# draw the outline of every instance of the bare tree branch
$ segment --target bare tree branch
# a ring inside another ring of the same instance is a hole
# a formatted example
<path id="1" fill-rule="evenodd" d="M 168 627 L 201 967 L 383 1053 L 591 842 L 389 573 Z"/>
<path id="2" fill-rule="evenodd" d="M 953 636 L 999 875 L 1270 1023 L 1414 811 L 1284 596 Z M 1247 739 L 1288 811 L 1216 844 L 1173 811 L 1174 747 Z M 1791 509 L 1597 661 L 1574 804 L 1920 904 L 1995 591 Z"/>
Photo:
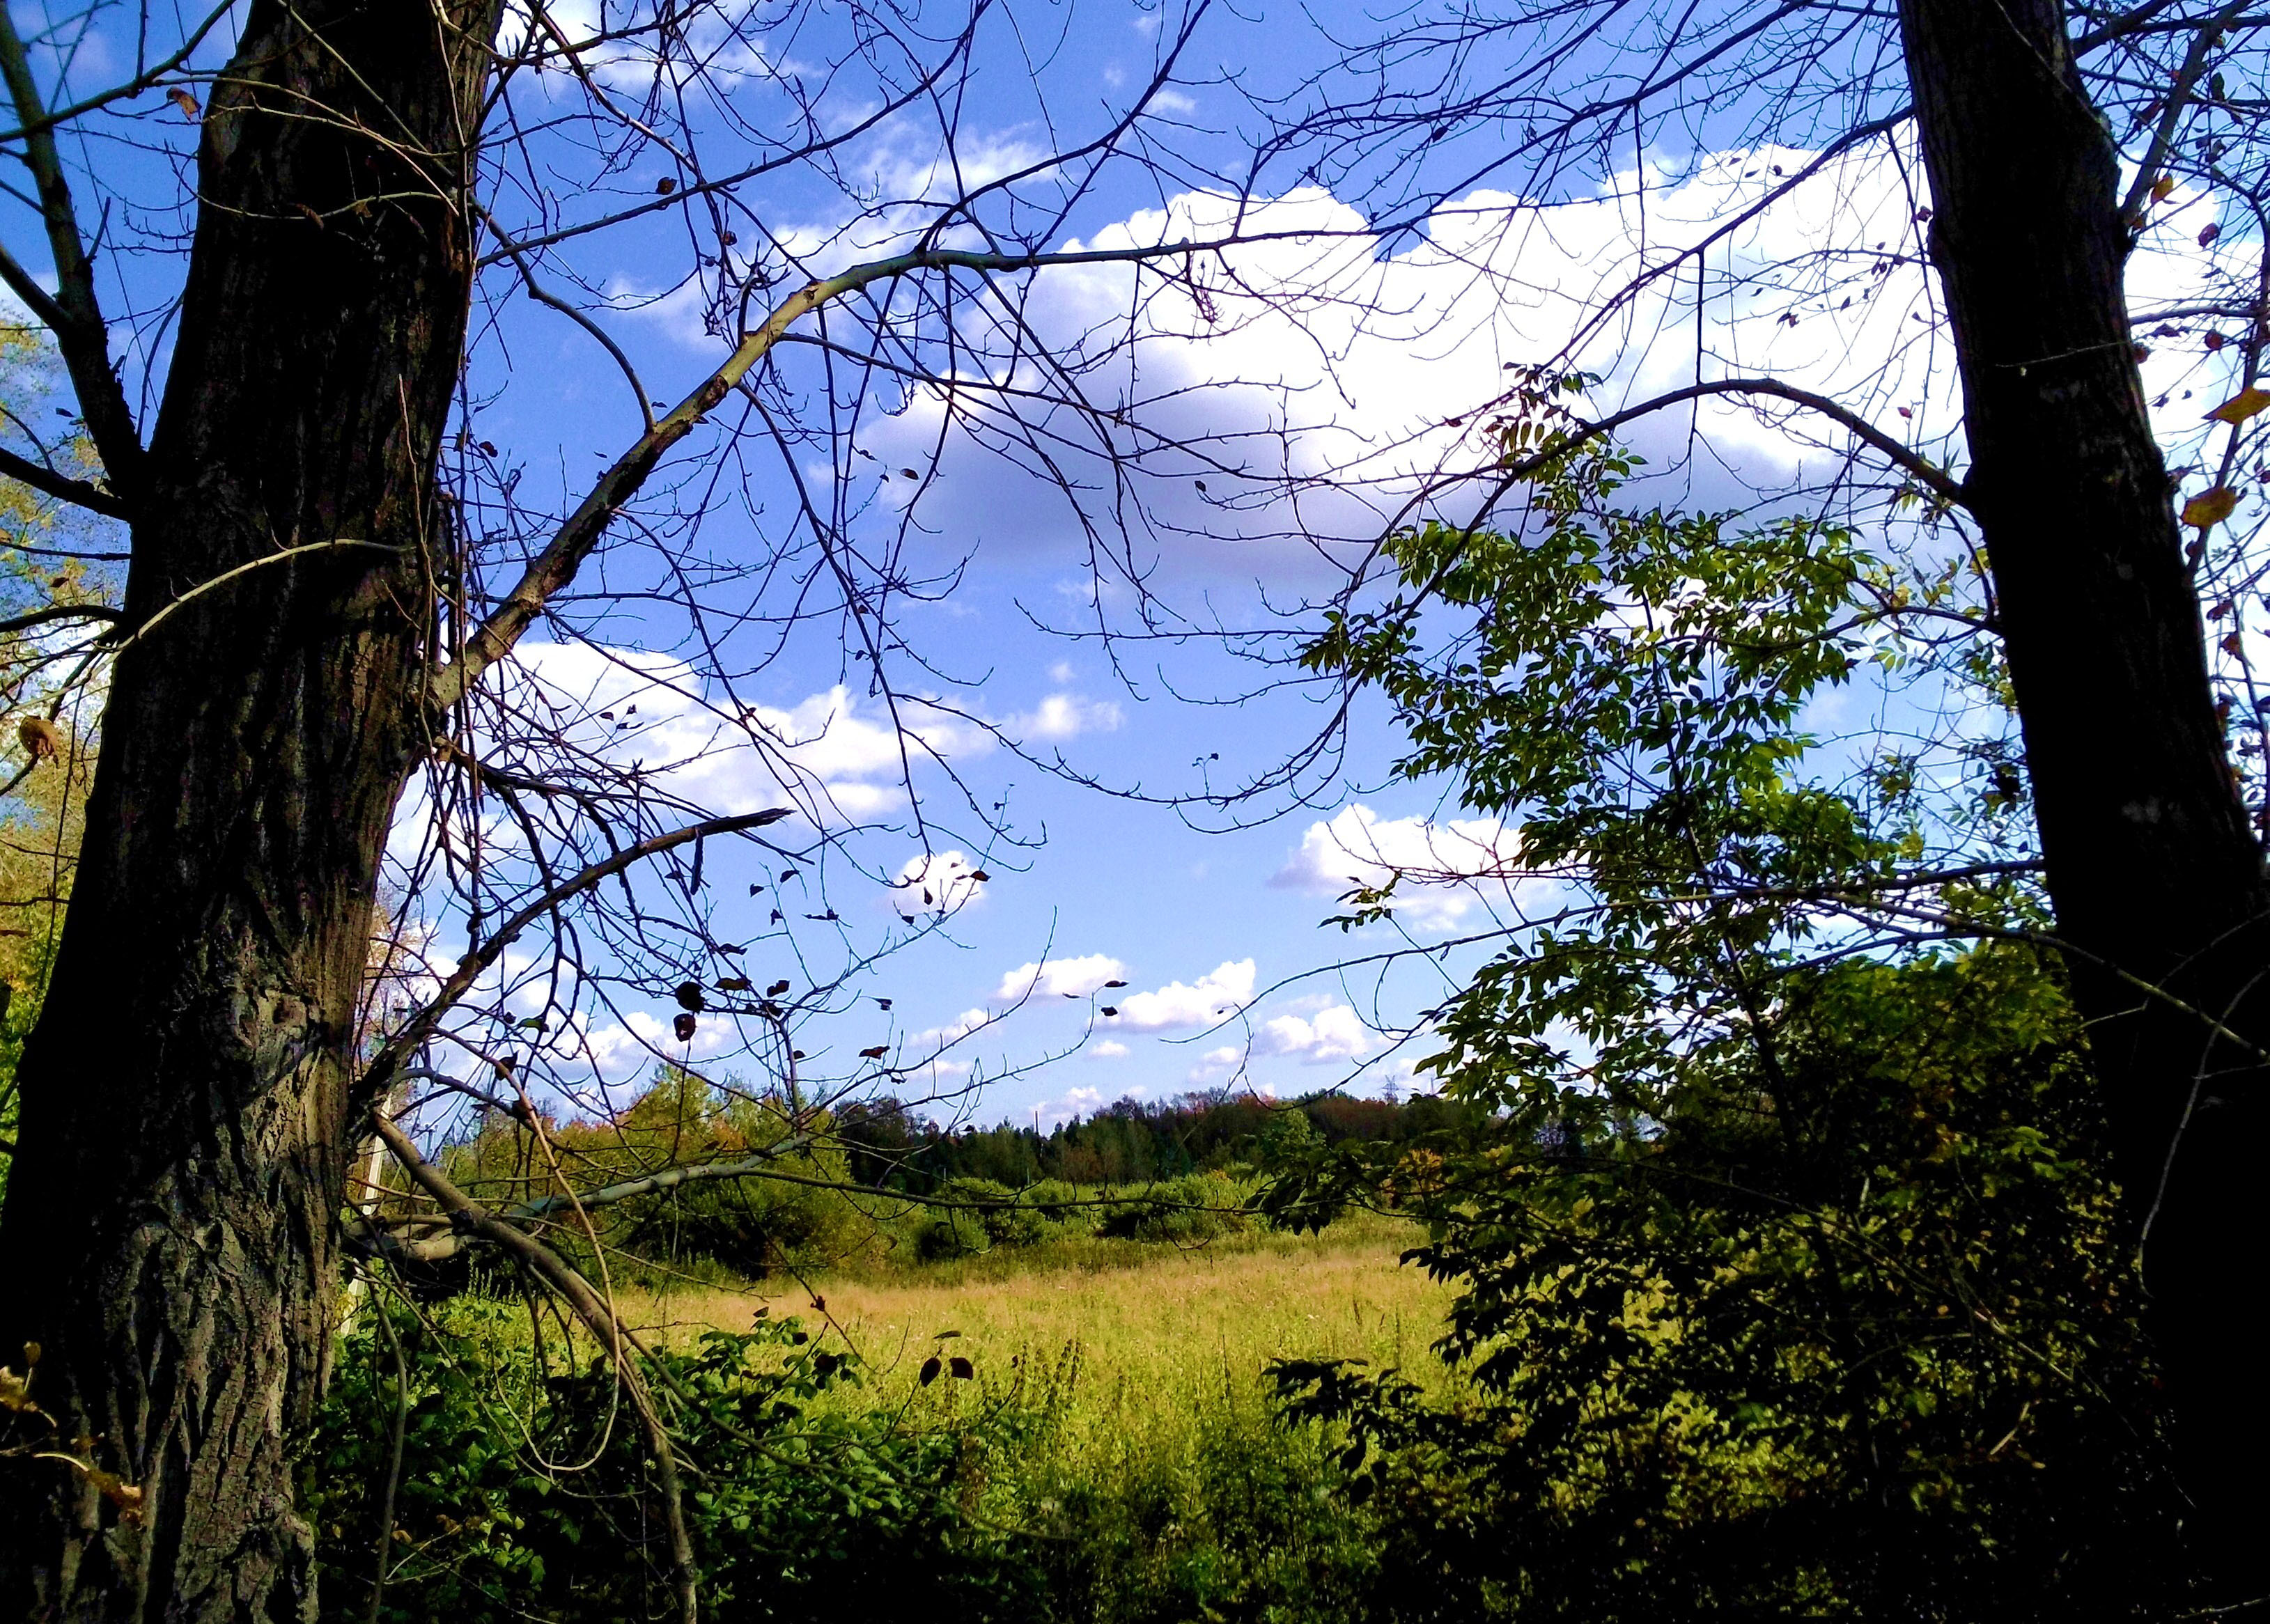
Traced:
<path id="1" fill-rule="evenodd" d="M 2169 89 L 2151 139 L 2121 206 L 2121 215 L 2133 231 L 2140 227 L 2145 203 L 2151 193 L 2178 126 L 2223 29 L 2237 20 L 2245 11 L 2248 0 L 2235 0 L 2211 19 L 2200 25 Z"/>
<path id="2" fill-rule="evenodd" d="M 11 130 L 0 131 L 0 145 L 51 130 L 117 101 L 130 100 L 163 82 L 166 78 L 182 66 L 219 25 L 235 10 L 235 0 L 224 0 L 188 33 L 177 48 L 130 79 L 65 106 L 48 111 Z"/>
<path id="3" fill-rule="evenodd" d="M 798 1132 L 751 1154 L 727 1161 L 676 1164 L 650 1174 L 569 1196 L 553 1195 L 516 1205 L 501 1215 L 505 1221 L 516 1224 L 541 1222 L 565 1210 L 595 1210 L 641 1197 L 659 1194 L 687 1183 L 761 1176 L 774 1172 L 774 1164 L 807 1152 L 820 1142 L 817 1135 Z M 456 1234 L 424 1239 L 407 1239 L 399 1233 L 400 1224 L 351 1213 L 346 1221 L 350 1244 L 367 1256 L 382 1257 L 398 1254 L 425 1264 L 439 1263 L 459 1254 L 466 1237 Z M 490 1107 L 526 1121 L 522 1110 L 489 1098 Z"/>
<path id="4" fill-rule="evenodd" d="M 124 520 L 131 518 L 131 509 L 115 494 L 93 483 L 73 478 L 5 449 L 0 448 L 0 476 L 10 478 L 39 492 L 111 518 Z"/>
<path id="5" fill-rule="evenodd" d="M 367 1094 L 381 1092 L 393 1080 L 403 1060 L 427 1041 L 442 1014 L 465 995 L 478 977 L 532 923 L 568 899 L 588 891 L 647 858 L 699 840 L 765 827 L 791 816 L 792 808 L 772 808 L 754 813 L 711 819 L 638 842 L 585 869 L 543 894 L 511 916 L 492 936 L 464 956 L 433 998 L 379 1049 L 366 1066 L 360 1086 Z"/>
<path id="6" fill-rule="evenodd" d="M 1953 506 L 1968 506 L 1962 483 L 1833 399 L 1770 378 L 1741 378 L 1710 381 L 1666 393 L 1590 423 L 1557 448 L 1508 467 L 1508 477 L 1517 479 L 1532 474 L 1574 445 L 1612 434 L 1625 425 L 1658 412 L 1699 398 L 1720 396 L 1761 396 L 1785 400 L 1831 419 Z"/>
<path id="7" fill-rule="evenodd" d="M 1140 263 L 1215 250 L 1235 242 L 1264 240 L 1250 236 L 1196 244 L 1185 242 L 1124 249 L 1017 255 L 929 248 L 877 260 L 810 283 L 778 306 L 760 327 L 746 335 L 725 363 L 662 418 L 613 463 L 451 662 L 434 673 L 427 687 L 428 704 L 442 712 L 461 701 L 486 671 L 505 656 L 555 594 L 570 583 L 618 511 L 642 487 L 664 454 L 707 419 L 802 317 L 850 293 L 926 270 L 961 270 L 988 273 L 1016 273 L 1063 266 Z"/>
<path id="8" fill-rule="evenodd" d="M 19 632 L 42 625 L 68 620 L 93 620 L 115 621 L 121 619 L 121 612 L 102 604 L 53 604 L 0 621 L 0 635 Z"/>
<path id="9" fill-rule="evenodd" d="M 85 421 L 105 466 L 106 477 L 130 508 L 141 486 L 144 449 L 121 382 L 111 367 L 108 330 L 48 115 L 8 4 L 0 4 L 0 70 L 24 128 L 25 160 L 33 174 L 58 286 L 51 298 L 13 257 L 0 249 L 0 277 L 54 332 L 76 390 Z"/>

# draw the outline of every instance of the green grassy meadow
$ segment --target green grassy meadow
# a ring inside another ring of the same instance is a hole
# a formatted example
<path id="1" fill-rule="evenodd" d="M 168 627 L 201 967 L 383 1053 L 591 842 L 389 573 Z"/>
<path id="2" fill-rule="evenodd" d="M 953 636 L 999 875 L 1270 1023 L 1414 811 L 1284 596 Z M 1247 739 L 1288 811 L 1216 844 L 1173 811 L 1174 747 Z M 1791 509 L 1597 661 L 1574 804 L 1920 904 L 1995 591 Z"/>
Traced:
<path id="1" fill-rule="evenodd" d="M 1278 1358 L 1358 1359 L 1440 1378 L 1441 1368 L 1428 1353 L 1451 1294 L 1398 1258 L 1420 1235 L 1413 1225 L 1363 1214 L 1306 1236 L 1252 1231 L 1186 1248 L 1082 1235 L 1040 1246 L 904 1268 L 814 1277 L 808 1285 L 775 1279 L 738 1288 L 692 1286 L 627 1298 L 622 1305 L 633 1324 L 670 1342 L 707 1329 L 742 1329 L 758 1309 L 797 1317 L 830 1344 L 857 1356 L 868 1376 L 864 1402 L 891 1405 L 909 1400 L 923 1361 L 946 1344 L 973 1362 L 980 1391 L 1062 1366 L 1079 1371 L 1072 1401 L 1086 1431 L 1167 1435 L 1220 1404 L 1243 1404 L 1259 1391 L 1265 1366 Z"/>
<path id="2" fill-rule="evenodd" d="M 963 1508 L 979 1525 L 1017 1536 L 1047 1579 L 1049 1617 L 1129 1623 L 1238 1617 L 1288 1620 L 1357 1616 L 1376 1552 L 1370 1531 L 1339 1491 L 1335 1439 L 1317 1427 L 1284 1424 L 1265 1373 L 1277 1359 L 1338 1359 L 1400 1368 L 1438 1391 L 1449 1378 L 1428 1346 L 1440 1331 L 1451 1290 L 1399 1261 L 1419 1232 L 1403 1221 L 1357 1215 L 1308 1236 L 1248 1231 L 1190 1248 L 1086 1236 L 946 1262 L 815 1279 L 809 1287 L 682 1288 L 624 1305 L 661 1340 L 681 1346 L 706 1329 L 741 1329 L 757 1314 L 797 1317 L 821 1346 L 856 1355 L 862 1382 L 832 1390 L 823 1402 L 846 1418 L 957 1441 Z M 921 1378 L 931 1357 L 968 1359 L 970 1376 Z"/>
<path id="3" fill-rule="evenodd" d="M 1379 1531 L 1346 1494 L 1335 1428 L 1284 1420 L 1266 1372 L 1277 1359 L 1339 1359 L 1401 1368 L 1438 1390 L 1449 1378 L 1430 1349 L 1451 1293 L 1399 1259 L 1421 1233 L 1406 1222 L 1359 1213 L 1309 1235 L 1243 1228 L 1184 1245 L 1068 1229 L 1033 1243 L 923 1262 L 914 1253 L 745 1284 L 657 1278 L 614 1282 L 617 1309 L 680 1382 L 671 1399 L 716 1619 L 859 1620 L 906 1615 L 987 1624 L 1197 1624 L 1217 1619 L 1307 1624 L 1374 1616 L 1382 1578 Z M 382 1617 L 582 1620 L 649 1614 L 664 1604 L 639 1446 L 589 1339 L 508 1299 L 478 1291 L 429 1310 L 431 1331 L 403 1304 L 402 1333 L 417 1365 L 396 1541 L 402 1545 Z M 393 1356 L 365 1332 L 346 1354 L 318 1498 L 332 1571 L 325 1617 L 356 1617 L 371 1539 L 369 1481 L 385 1470 L 379 1435 L 356 1420 L 396 1403 Z"/>

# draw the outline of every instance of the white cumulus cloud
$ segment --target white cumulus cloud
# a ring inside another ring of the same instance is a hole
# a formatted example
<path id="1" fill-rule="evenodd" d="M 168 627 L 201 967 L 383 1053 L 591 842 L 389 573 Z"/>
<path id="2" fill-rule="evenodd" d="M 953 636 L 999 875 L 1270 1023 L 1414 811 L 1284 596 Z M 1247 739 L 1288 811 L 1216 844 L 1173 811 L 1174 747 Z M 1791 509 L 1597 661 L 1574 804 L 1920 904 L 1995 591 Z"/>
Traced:
<path id="1" fill-rule="evenodd" d="M 1110 337 L 1131 343 L 1143 392 L 1125 410 L 1162 444 L 1215 446 L 1235 472 L 1199 468 L 1197 459 L 1132 456 L 1132 435 L 1097 488 L 1120 490 L 1127 464 L 1159 477 L 1144 493 L 1158 530 L 1199 537 L 1302 538 L 1278 552 L 1190 544 L 1161 549 L 1166 572 L 1301 567 L 1312 538 L 1372 539 L 1423 481 L 1454 469 L 1494 478 L 1489 426 L 1512 368 L 1553 358 L 1599 377 L 1577 409 L 1596 417 L 1692 382 L 1695 346 L 1650 340 L 1698 322 L 1694 252 L 1711 241 L 1701 316 L 1704 341 L 1731 372 L 1763 373 L 1833 397 L 1939 457 L 1960 415 L 1914 212 L 1910 165 L 1881 143 L 1837 156 L 1730 236 L 1727 225 L 1818 156 L 1777 145 L 1711 153 L 1648 152 L 1554 204 L 1488 188 L 1442 202 L 1421 229 L 1387 239 L 1362 207 L 1315 186 L 1273 197 L 1185 191 L 1061 246 L 1076 251 L 1248 236 L 1181 271 L 1182 286 L 1161 288 L 1159 272 L 1106 263 L 1057 266 L 1034 278 L 1020 325 L 1083 355 Z M 1846 467 L 1853 443 L 1843 428 L 1787 404 L 1726 397 L 1632 424 L 1626 434 L 1658 469 L 1688 468 L 1708 489 L 1682 497 L 1709 507 L 1743 484 L 1827 481 Z M 912 457 L 946 439 L 942 464 L 961 477 L 924 493 L 937 523 L 1052 542 L 1065 530 L 1055 478 L 1002 477 L 947 419 L 967 392 L 918 391 L 876 443 Z M 999 382 L 1044 388 L 1036 367 L 1004 365 Z M 1055 449 L 1057 475 L 1092 454 L 1070 443 Z M 1266 429 L 1275 455 L 1248 456 L 1256 432 Z M 1294 485 L 1306 491 L 1296 519 L 1280 500 Z M 1713 455 L 1688 463 L 1690 426 Z M 1601 319 L 1604 301 L 1621 295 L 1614 319 Z"/>
<path id="2" fill-rule="evenodd" d="M 998 1003 L 1013 1003 L 1031 996 L 1085 997 L 1124 976 L 1126 968 L 1115 958 L 1102 953 L 1026 963 L 1005 974 L 991 997 Z"/>
<path id="3" fill-rule="evenodd" d="M 671 655 L 587 643 L 523 642 L 501 667 L 498 698 L 572 751 L 627 767 L 637 763 L 649 782 L 694 804 L 730 815 L 791 803 L 816 824 L 875 815 L 901 802 L 908 764 L 981 754 L 990 744 L 981 730 L 916 702 L 900 706 L 902 729 L 882 707 L 863 701 L 840 685 L 787 706 L 731 706 L 719 701 L 694 667 Z"/>
<path id="4" fill-rule="evenodd" d="M 905 1045 L 909 1052 L 919 1055 L 947 1048 L 991 1023 L 995 1018 L 990 1011 L 981 1007 L 969 1009 L 945 1025 L 923 1030 L 911 1035 Z"/>
<path id="5" fill-rule="evenodd" d="M 1242 1068 L 1246 1057 L 1245 1051 L 1235 1045 L 1223 1045 L 1205 1052 L 1186 1076 L 1186 1081 L 1192 1085 L 1203 1085 L 1218 1081 L 1225 1073 L 1233 1072 Z M 1263 1092 L 1274 1092 L 1265 1088 Z"/>
<path id="6" fill-rule="evenodd" d="M 1119 1024 L 1132 1029 L 1147 1031 L 1210 1024 L 1236 1013 L 1251 997 L 1255 977 L 1255 961 L 1250 958 L 1241 961 L 1225 962 L 1191 985 L 1177 981 L 1156 990 L 1132 995 L 1117 1005 Z"/>
<path id="7" fill-rule="evenodd" d="M 1103 1090 L 1093 1087 L 1072 1087 L 1057 1099 L 1041 1101 L 1034 1109 L 1036 1117 L 1045 1123 L 1060 1123 L 1090 1114 L 1104 1102 Z"/>
<path id="8" fill-rule="evenodd" d="M 1342 1005 L 1324 1008 L 1309 1019 L 1293 1014 L 1268 1020 L 1261 1027 L 1259 1036 L 1265 1052 L 1278 1056 L 1298 1057 L 1303 1064 L 1316 1064 L 1359 1058 L 1369 1049 L 1371 1036 L 1352 1006 Z"/>
<path id="9" fill-rule="evenodd" d="M 1419 816 L 1384 819 L 1369 807 L 1354 803 L 1328 820 L 1312 823 L 1271 885 L 1324 895 L 1340 895 L 1359 886 L 1379 886 L 1399 875 L 1395 904 L 1398 918 L 1419 929 L 1444 929 L 1454 925 L 1484 900 L 1484 886 L 1502 896 L 1510 885 L 1521 881 L 1519 835 L 1495 819 L 1455 819 L 1441 824 Z"/>
<path id="10" fill-rule="evenodd" d="M 1116 730 L 1124 717 L 1116 701 L 1088 700 L 1066 691 L 1046 695 L 1033 711 L 1009 719 L 1004 725 L 1004 731 L 1025 743 L 1066 741 L 1085 733 Z"/>

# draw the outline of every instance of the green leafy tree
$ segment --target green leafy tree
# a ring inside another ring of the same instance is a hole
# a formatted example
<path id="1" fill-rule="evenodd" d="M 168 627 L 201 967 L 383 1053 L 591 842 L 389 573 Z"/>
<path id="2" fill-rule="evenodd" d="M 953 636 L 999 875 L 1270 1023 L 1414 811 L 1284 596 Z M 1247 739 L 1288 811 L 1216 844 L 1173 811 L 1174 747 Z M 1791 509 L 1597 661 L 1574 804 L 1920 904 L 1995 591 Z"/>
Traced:
<path id="1" fill-rule="evenodd" d="M 1430 1225 L 1416 1260 L 1463 1287 L 1442 1352 L 1472 1379 L 1466 1400 L 1438 1408 L 1398 1376 L 1310 1363 L 1280 1369 L 1295 1412 L 1349 1423 L 1348 1465 L 1389 1509 L 1398 1616 L 1617 1619 L 1771 1613 L 1914 1618 L 2121 1616 L 2178 1588 L 2174 1516 L 2106 1161 L 2105 1129 L 2060 971 L 2033 939 L 2045 909 L 2025 853 L 1999 670 L 1971 644 L 1942 656 L 1899 630 L 1968 564 L 1873 558 L 1851 533 L 1799 519 L 1753 525 L 1618 506 L 1629 455 L 1563 434 L 1547 386 L 1504 430 L 1509 460 L 1543 454 L 1526 525 L 1502 536 L 1417 530 L 1392 544 L 1401 594 L 1337 620 L 1309 661 L 1386 693 L 1410 735 L 1409 776 L 1448 775 L 1474 811 L 1517 821 L 1529 917 L 1438 1018 L 1443 1050 L 1426 1064 L 1484 1125 L 1406 1147 L 1311 1150 L 1271 1198 L 1283 1218 L 1316 1220 L 1354 1193 L 1391 1199 Z M 1963 723 L 1926 753 L 1887 748 L 1856 761 L 1806 731 L 1806 714 L 1867 659 Z M 1351 894 L 1351 923 L 1392 915 L 1394 882 Z"/>

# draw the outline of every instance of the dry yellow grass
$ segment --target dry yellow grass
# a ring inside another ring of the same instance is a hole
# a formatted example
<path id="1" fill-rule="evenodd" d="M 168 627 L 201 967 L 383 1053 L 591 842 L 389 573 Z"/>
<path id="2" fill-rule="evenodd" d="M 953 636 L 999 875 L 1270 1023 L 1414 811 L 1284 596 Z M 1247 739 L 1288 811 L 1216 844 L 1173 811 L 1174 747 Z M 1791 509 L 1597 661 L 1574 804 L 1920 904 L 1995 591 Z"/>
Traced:
<path id="1" fill-rule="evenodd" d="M 1450 1291 L 1398 1261 L 1417 1232 L 1389 1220 L 1356 1220 L 1315 1236 L 1250 1235 L 1183 1252 L 1158 1245 L 1002 1254 L 955 1265 L 816 1282 L 826 1309 L 816 1313 L 807 1291 L 769 1284 L 738 1293 L 689 1287 L 650 1300 L 633 1311 L 667 1337 L 689 1337 L 706 1326 L 745 1327 L 759 1305 L 846 1343 L 863 1358 L 868 1380 L 856 1403 L 898 1405 L 915 1397 L 917 1369 L 934 1352 L 967 1356 L 977 1368 L 977 1387 L 940 1381 L 917 1404 L 954 1405 L 967 1393 L 999 1392 L 1014 1383 L 1045 1389 L 1068 1442 L 1154 1459 L 1194 1447 L 1204 1418 L 1262 1415 L 1265 1368 L 1272 1359 L 1355 1359 L 1401 1368 L 1433 1387 L 1443 1376 L 1428 1346 L 1440 1332 Z"/>

